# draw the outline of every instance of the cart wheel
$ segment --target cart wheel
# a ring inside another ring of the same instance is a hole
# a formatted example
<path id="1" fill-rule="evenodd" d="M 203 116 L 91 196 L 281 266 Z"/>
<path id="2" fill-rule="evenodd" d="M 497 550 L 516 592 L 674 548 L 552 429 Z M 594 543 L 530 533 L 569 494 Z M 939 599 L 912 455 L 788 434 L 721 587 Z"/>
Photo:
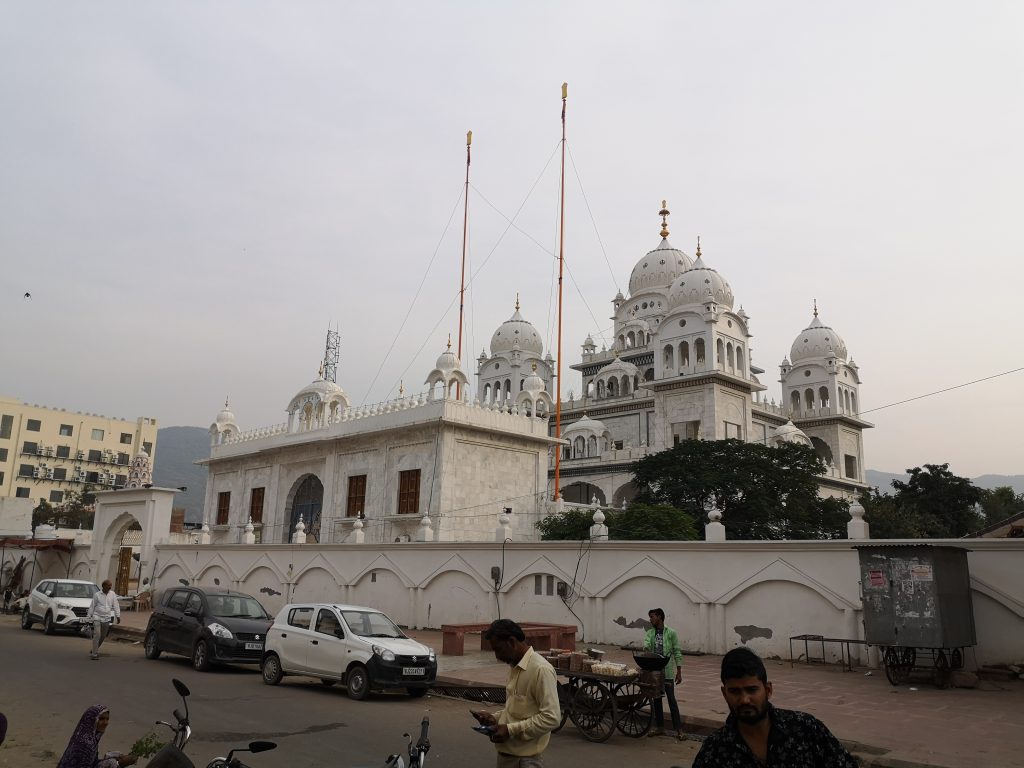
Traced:
<path id="1" fill-rule="evenodd" d="M 951 678 L 951 670 L 949 660 L 943 650 L 939 650 L 935 656 L 933 680 L 937 688 L 941 689 L 945 689 L 950 686 Z"/>
<path id="2" fill-rule="evenodd" d="M 615 702 L 619 712 L 616 726 L 620 732 L 629 737 L 638 738 L 644 736 L 650 729 L 653 719 L 653 714 L 651 706 L 651 699 L 642 693 L 638 684 L 634 682 L 630 682 L 615 688 L 614 693 Z"/>
<path id="3" fill-rule="evenodd" d="M 955 670 L 963 669 L 964 661 L 963 652 L 961 648 L 956 648 L 952 650 L 951 657 L 951 668 Z"/>
<path id="4" fill-rule="evenodd" d="M 550 732 L 555 733 L 563 728 L 569 716 L 572 705 L 572 688 L 570 683 L 558 683 L 557 687 L 561 717 L 559 724 Z"/>
<path id="5" fill-rule="evenodd" d="M 899 656 L 897 650 L 888 646 L 884 651 L 883 660 L 886 676 L 891 685 L 895 686 L 900 684 L 901 680 L 899 672 Z"/>
<path id="6" fill-rule="evenodd" d="M 916 649 L 912 647 L 901 648 L 899 655 L 899 665 L 898 669 L 900 682 L 906 682 L 910 677 L 912 671 L 916 663 Z"/>
<path id="7" fill-rule="evenodd" d="M 574 694 L 570 717 L 586 739 L 596 742 L 606 741 L 614 732 L 617 719 L 617 709 L 614 698 L 605 685 L 600 682 L 590 680 L 582 683 Z"/>

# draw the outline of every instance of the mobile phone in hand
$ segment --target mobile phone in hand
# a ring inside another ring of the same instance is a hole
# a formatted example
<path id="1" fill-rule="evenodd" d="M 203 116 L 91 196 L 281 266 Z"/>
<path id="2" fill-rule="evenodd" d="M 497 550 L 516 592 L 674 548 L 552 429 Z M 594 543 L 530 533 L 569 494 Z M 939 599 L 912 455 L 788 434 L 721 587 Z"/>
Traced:
<path id="1" fill-rule="evenodd" d="M 495 726 L 485 725 L 479 725 L 471 727 L 475 731 L 489 736 L 494 734 L 496 730 Z"/>

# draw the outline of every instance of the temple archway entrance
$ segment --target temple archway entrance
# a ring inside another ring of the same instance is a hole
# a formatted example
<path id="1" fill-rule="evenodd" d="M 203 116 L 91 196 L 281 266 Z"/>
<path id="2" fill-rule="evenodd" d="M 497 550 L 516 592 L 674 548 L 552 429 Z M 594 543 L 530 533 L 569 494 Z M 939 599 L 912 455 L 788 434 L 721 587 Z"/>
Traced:
<path id="1" fill-rule="evenodd" d="M 324 489 L 322 482 L 315 475 L 309 474 L 299 479 L 293 489 L 291 495 L 289 520 L 291 525 L 285 532 L 284 542 L 289 543 L 296 527 L 301 517 L 304 524 L 308 543 L 319 543 L 321 539 L 321 517 Z"/>

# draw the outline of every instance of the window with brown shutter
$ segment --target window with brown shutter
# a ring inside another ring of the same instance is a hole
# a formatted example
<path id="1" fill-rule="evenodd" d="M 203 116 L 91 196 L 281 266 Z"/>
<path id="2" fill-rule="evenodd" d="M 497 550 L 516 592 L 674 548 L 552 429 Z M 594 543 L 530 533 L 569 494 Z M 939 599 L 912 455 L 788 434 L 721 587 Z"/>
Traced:
<path id="1" fill-rule="evenodd" d="M 418 514 L 420 479 L 420 469 L 400 471 L 400 477 L 398 503 L 398 514 Z"/>
<path id="2" fill-rule="evenodd" d="M 216 525 L 228 525 L 230 502 L 231 492 L 220 492 L 218 495 L 218 500 L 216 521 Z"/>
<path id="3" fill-rule="evenodd" d="M 347 507 L 347 517 L 354 517 L 358 516 L 360 512 L 365 512 L 365 503 L 367 475 L 349 476 Z"/>
<path id="4" fill-rule="evenodd" d="M 251 495 L 249 516 L 253 524 L 261 524 L 264 504 L 264 497 L 265 487 L 252 488 Z"/>

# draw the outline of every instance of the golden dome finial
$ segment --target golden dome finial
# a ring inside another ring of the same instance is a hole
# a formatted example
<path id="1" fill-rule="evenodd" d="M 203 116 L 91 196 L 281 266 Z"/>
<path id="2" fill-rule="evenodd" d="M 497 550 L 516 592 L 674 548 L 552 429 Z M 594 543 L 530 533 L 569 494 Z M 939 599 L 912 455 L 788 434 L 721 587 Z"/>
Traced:
<path id="1" fill-rule="evenodd" d="M 520 308 L 520 301 L 519 294 L 517 291 L 516 297 L 515 308 L 517 312 Z"/>
<path id="2" fill-rule="evenodd" d="M 818 310 L 816 301 L 816 297 L 814 300 L 813 298 L 813 315 L 816 319 L 818 316 Z"/>
<path id="3" fill-rule="evenodd" d="M 532 364 L 532 370 L 535 374 L 537 370 L 537 364 L 535 360 Z"/>
<path id="4" fill-rule="evenodd" d="M 318 374 L 320 379 L 323 379 L 324 373 L 324 361 L 321 361 L 319 368 L 319 374 Z"/>
<path id="5" fill-rule="evenodd" d="M 227 395 L 225 399 L 224 409 L 228 409 L 229 407 L 229 398 Z"/>
<path id="6" fill-rule="evenodd" d="M 697 259 L 701 257 L 701 253 L 700 236 L 698 234 L 697 240 L 696 255 Z"/>
<path id="7" fill-rule="evenodd" d="M 404 395 L 404 380 L 400 380 L 399 394 L 400 398 L 405 396 Z"/>
<path id="8" fill-rule="evenodd" d="M 447 349 L 450 351 L 452 345 L 451 342 L 451 335 L 449 332 L 447 342 Z"/>
<path id="9" fill-rule="evenodd" d="M 661 238 L 667 238 L 669 234 L 669 231 L 667 227 L 667 216 L 671 214 L 667 207 L 667 200 L 662 200 L 662 208 L 659 212 L 659 214 L 662 218 L 662 228 L 660 234 Z"/>

